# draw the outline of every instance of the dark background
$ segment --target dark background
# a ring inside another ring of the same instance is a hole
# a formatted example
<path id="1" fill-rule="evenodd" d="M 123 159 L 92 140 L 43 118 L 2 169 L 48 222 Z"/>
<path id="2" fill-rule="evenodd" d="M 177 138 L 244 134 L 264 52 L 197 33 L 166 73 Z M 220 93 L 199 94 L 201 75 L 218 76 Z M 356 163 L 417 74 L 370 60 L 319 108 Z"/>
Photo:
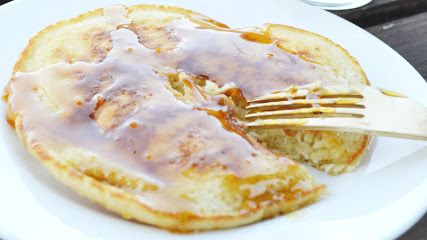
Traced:
<path id="1" fill-rule="evenodd" d="M 398 52 L 416 68 L 425 79 L 427 79 L 427 0 L 375 0 L 362 8 L 342 11 L 330 11 L 352 22 L 368 31 L 386 43 Z M 425 215 L 415 226 L 399 238 L 399 240 L 427 240 L 427 215 Z M 0 0 L 0 5 L 10 1 Z"/>

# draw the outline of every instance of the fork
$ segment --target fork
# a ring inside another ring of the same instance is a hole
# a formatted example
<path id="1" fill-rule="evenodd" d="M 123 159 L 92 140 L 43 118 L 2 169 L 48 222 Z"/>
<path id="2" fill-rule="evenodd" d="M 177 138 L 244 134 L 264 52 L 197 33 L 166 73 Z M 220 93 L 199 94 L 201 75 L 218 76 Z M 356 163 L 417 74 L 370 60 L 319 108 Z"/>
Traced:
<path id="1" fill-rule="evenodd" d="M 318 83 L 300 87 L 292 86 L 282 91 L 274 92 L 248 101 L 246 109 L 249 113 L 245 117 L 249 122 L 245 125 L 249 128 L 281 128 L 315 130 L 326 130 L 352 132 L 401 138 L 407 138 L 421 140 L 427 140 L 427 109 L 404 95 L 391 91 L 370 86 L 322 86 Z"/>

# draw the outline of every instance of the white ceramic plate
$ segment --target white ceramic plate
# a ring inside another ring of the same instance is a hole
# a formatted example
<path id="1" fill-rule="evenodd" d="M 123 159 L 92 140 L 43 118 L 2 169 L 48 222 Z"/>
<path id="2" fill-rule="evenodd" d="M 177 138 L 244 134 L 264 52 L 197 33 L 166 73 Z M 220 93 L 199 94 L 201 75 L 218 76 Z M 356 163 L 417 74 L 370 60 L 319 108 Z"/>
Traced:
<path id="1" fill-rule="evenodd" d="M 318 6 L 324 9 L 333 10 L 343 10 L 352 9 L 356 8 L 361 7 L 371 2 L 373 0 L 302 0 L 313 5 Z"/>
<path id="2" fill-rule="evenodd" d="M 1 103 L 0 144 L 0 238 L 11 239 L 205 239 L 341 239 L 383 239 L 397 237 L 415 223 L 427 211 L 427 144 L 423 142 L 385 138 L 378 138 L 371 148 L 370 154 L 355 172 L 337 177 L 331 177 L 310 169 L 320 182 L 327 184 L 329 194 L 319 202 L 294 213 L 251 225 L 228 230 L 180 235 L 124 220 L 83 199 L 54 180 L 38 162 L 28 154 L 4 119 L 5 104 Z M 360 62 L 372 83 L 377 86 L 396 90 L 405 94 L 427 106 L 427 85 L 419 74 L 400 56 L 386 45 L 371 35 L 350 23 L 331 14 L 296 1 L 273 0 L 251 1 L 201 0 L 155 1 L 157 3 L 181 6 L 198 11 L 235 27 L 258 26 L 266 22 L 286 24 L 309 30 L 325 35 L 349 50 Z M 18 0 L 0 7 L 0 86 L 4 88 L 17 57 L 29 38 L 47 25 L 62 19 L 70 18 L 91 9 L 119 3 L 131 5 L 147 1 L 81 0 L 67 1 L 45 0 Z"/>

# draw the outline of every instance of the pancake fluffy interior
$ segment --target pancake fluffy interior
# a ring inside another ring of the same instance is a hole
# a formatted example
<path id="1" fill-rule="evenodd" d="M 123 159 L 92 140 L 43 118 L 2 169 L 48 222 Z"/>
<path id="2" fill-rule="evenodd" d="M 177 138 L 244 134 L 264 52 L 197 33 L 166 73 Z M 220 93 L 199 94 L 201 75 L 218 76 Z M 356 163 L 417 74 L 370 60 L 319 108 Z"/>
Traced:
<path id="1" fill-rule="evenodd" d="M 304 85 L 319 81 L 325 84 L 345 83 L 354 84 L 367 83 L 366 77 L 358 64 L 345 50 L 321 36 L 287 26 L 268 24 L 263 28 L 254 28 L 250 31 L 231 29 L 225 25 L 200 14 L 180 8 L 149 5 L 139 5 L 128 7 L 118 6 L 95 10 L 48 27 L 32 38 L 16 64 L 13 75 L 6 89 L 5 98 L 9 105 L 8 119 L 29 151 L 44 164 L 55 177 L 80 194 L 127 218 L 163 228 L 184 231 L 217 229 L 238 226 L 294 210 L 317 200 L 324 190 L 324 186 L 316 183 L 304 167 L 290 160 L 304 161 L 333 175 L 355 168 L 366 149 L 370 139 L 365 135 L 317 131 L 295 131 L 279 129 L 248 130 L 244 126 L 246 100 L 294 85 Z"/>

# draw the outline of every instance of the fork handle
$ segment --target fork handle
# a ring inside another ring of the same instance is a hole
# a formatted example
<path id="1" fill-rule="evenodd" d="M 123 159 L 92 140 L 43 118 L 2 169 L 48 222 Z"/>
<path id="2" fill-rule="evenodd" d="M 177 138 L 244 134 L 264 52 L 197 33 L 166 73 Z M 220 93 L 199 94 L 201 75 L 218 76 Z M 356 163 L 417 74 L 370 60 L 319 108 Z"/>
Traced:
<path id="1" fill-rule="evenodd" d="M 365 98 L 364 102 L 366 107 L 365 112 L 366 112 L 364 120 L 370 124 L 361 128 L 372 132 L 373 134 L 377 135 L 402 138 L 407 138 L 421 140 L 427 140 L 427 108 L 405 96 L 386 90 L 382 90 L 372 87 L 367 87 L 361 91 Z"/>

